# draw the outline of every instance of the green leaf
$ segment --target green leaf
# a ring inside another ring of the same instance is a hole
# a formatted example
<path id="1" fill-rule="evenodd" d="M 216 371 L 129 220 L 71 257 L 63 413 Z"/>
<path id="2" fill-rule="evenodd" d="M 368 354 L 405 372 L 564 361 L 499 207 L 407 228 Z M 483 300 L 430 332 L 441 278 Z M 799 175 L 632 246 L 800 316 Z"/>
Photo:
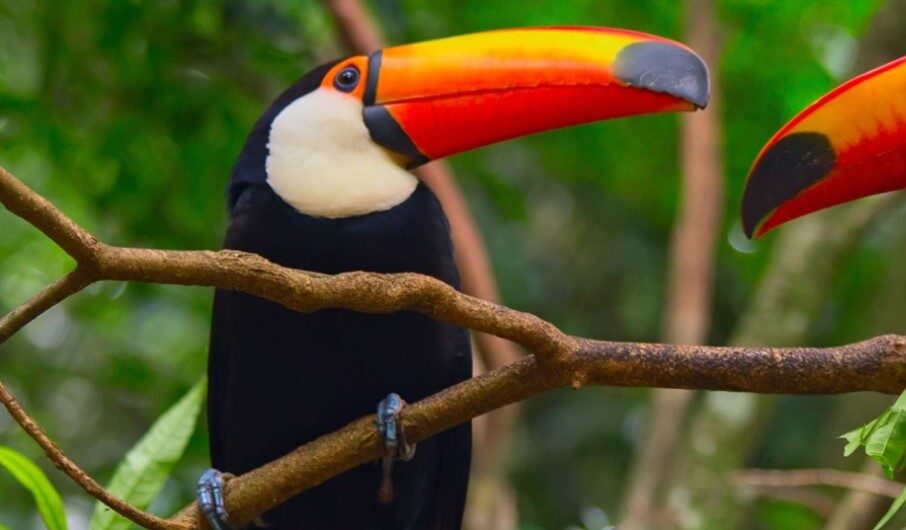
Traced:
<path id="1" fill-rule="evenodd" d="M 878 462 L 883 468 L 886 475 L 891 478 L 895 472 L 902 468 L 906 454 L 906 391 L 904 391 L 892 406 L 886 410 L 877 418 L 862 427 L 841 435 L 847 442 L 844 451 L 844 456 L 849 456 L 861 446 L 865 447 L 866 454 Z M 888 523 L 906 502 L 906 489 L 905 487 L 873 530 L 879 530 Z"/>
<path id="2" fill-rule="evenodd" d="M 43 471 L 27 457 L 12 449 L 4 446 L 0 446 L 0 465 L 6 468 L 20 484 L 30 491 L 35 501 L 40 515 L 49 530 L 63 530 L 67 528 L 63 503 L 60 496 Z"/>
<path id="3" fill-rule="evenodd" d="M 203 377 L 183 398 L 169 409 L 154 423 L 146 434 L 129 452 L 118 467 L 107 489 L 113 494 L 141 509 L 147 508 L 165 484 L 173 467 L 182 455 L 195 428 L 205 395 L 206 381 Z M 90 526 L 90 530 L 126 530 L 131 528 L 131 523 L 100 503 L 96 503 Z"/>
<path id="4" fill-rule="evenodd" d="M 864 426 L 848 432 L 840 436 L 848 441 L 844 449 L 844 456 L 847 457 L 854 453 L 858 448 L 866 443 L 867 437 L 872 431 L 874 425 L 878 422 L 880 418 L 876 418 Z"/>
<path id="5" fill-rule="evenodd" d="M 887 477 L 892 477 L 895 472 L 901 468 L 906 457 L 906 392 L 904 392 L 891 407 L 883 412 L 879 417 L 860 428 L 849 432 L 841 436 L 847 441 L 844 451 L 844 456 L 849 456 L 861 446 L 864 446 L 866 454 L 878 462 L 883 468 Z"/>
<path id="6" fill-rule="evenodd" d="M 874 530 L 879 530 L 884 527 L 901 508 L 906 501 L 906 488 L 904 488 L 891 505 L 886 513 L 873 529 Z"/>

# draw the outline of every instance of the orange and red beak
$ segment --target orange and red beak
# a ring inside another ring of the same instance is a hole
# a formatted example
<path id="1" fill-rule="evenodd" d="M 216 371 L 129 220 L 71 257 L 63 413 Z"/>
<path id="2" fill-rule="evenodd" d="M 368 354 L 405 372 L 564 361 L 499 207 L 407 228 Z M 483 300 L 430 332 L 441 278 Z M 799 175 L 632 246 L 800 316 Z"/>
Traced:
<path id="1" fill-rule="evenodd" d="M 845 83 L 826 95 L 797 116 L 778 132 L 761 151 L 750 172 L 742 200 L 742 217 L 744 230 L 749 237 L 758 237 L 780 224 L 815 211 L 870 195 L 906 188 L 906 56 Z"/>
<path id="2" fill-rule="evenodd" d="M 610 118 L 666 111 L 689 111 L 705 107 L 710 96 L 706 64 L 687 47 L 666 39 L 635 32 L 603 28 L 553 27 L 493 31 L 388 48 L 371 55 L 367 60 L 367 73 L 363 90 L 364 120 L 373 140 L 400 157 L 405 166 L 414 167 L 424 162 L 507 139 L 554 128 Z"/>

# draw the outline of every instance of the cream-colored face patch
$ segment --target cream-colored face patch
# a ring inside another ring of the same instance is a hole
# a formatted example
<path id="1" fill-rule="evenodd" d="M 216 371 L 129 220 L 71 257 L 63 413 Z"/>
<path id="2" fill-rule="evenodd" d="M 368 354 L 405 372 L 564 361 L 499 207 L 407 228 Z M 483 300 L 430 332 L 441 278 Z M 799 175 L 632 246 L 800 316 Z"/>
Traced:
<path id="1" fill-rule="evenodd" d="M 321 88 L 301 97 L 286 107 L 273 121 L 270 132 L 266 162 L 267 182 L 281 198 L 301 213 L 317 217 L 338 218 L 354 216 L 390 209 L 407 199 L 413 192 L 418 182 L 415 177 L 392 160 L 386 151 L 372 141 L 362 119 L 362 104 L 359 98 Z"/>

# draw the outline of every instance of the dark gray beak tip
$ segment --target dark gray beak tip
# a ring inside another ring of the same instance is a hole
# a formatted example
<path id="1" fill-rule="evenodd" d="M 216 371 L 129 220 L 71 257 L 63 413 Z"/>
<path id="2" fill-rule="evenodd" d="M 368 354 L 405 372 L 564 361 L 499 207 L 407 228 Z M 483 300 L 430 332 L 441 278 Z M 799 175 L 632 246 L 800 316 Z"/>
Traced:
<path id="1" fill-rule="evenodd" d="M 619 52 L 613 68 L 614 76 L 631 86 L 671 95 L 690 102 L 700 109 L 704 109 L 708 104 L 710 97 L 709 73 L 706 64 L 699 56 L 688 50 L 667 42 L 638 42 L 629 45 Z"/>

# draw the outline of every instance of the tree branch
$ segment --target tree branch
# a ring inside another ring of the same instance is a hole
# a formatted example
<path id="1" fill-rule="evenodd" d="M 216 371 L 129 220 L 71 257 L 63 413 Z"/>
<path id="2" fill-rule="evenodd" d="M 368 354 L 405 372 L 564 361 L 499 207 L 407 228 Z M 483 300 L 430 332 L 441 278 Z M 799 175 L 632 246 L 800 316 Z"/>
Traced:
<path id="1" fill-rule="evenodd" d="M 145 528 L 153 530 L 177 530 L 190 527 L 178 523 L 174 523 L 138 509 L 112 495 L 62 452 L 33 418 L 28 415 L 4 384 L 0 383 L 0 400 L 13 418 L 42 449 L 55 466 L 63 472 L 80 487 L 89 494 L 102 502 L 118 513 Z"/>
<path id="2" fill-rule="evenodd" d="M 570 337 L 538 317 L 467 296 L 432 278 L 415 274 L 350 273 L 331 276 L 281 267 L 255 255 L 233 251 L 166 251 L 115 247 L 101 244 L 5 170 L 0 169 L 0 202 L 50 236 L 69 245 L 65 248 L 78 262 L 86 281 L 117 280 L 220 287 L 255 294 L 299 311 L 312 311 L 323 308 L 343 308 L 373 313 L 416 310 L 441 321 L 491 333 L 522 344 L 537 354 L 464 382 L 405 408 L 402 420 L 411 439 L 417 442 L 474 417 L 550 389 L 565 386 L 601 385 L 735 390 L 768 393 L 835 393 L 871 390 L 895 394 L 906 384 L 906 336 L 887 335 L 837 348 L 741 348 L 612 342 Z M 242 525 L 294 495 L 348 469 L 380 457 L 383 451 L 372 416 L 367 416 L 334 433 L 322 437 L 265 466 L 230 481 L 227 486 L 227 507 L 236 523 Z M 149 528 L 185 529 L 206 528 L 194 504 L 163 525 L 152 515 L 130 512 L 127 516 Z M 6 390 L 0 396 L 17 421 L 43 447 L 55 447 L 28 418 Z M 56 465 L 83 473 L 57 450 L 47 452 Z M 77 480 L 88 492 L 123 513 L 107 495 Z M 43 208 L 21 207 L 31 202 Z M 41 313 L 33 308 L 31 316 Z"/>
<path id="3" fill-rule="evenodd" d="M 83 269 L 77 269 L 43 289 L 30 300 L 11 311 L 0 320 L 0 344 L 2 344 L 27 324 L 57 304 L 88 286 L 92 281 Z"/>
<path id="4" fill-rule="evenodd" d="M 533 356 L 460 384 L 405 408 L 403 422 L 409 437 L 417 442 L 476 416 L 553 388 L 590 385 L 671 387 L 675 388 L 737 390 L 767 393 L 818 393 L 823 394 L 870 390 L 896 393 L 906 381 L 906 337 L 888 335 L 837 348 L 740 348 L 623 343 L 570 338 L 574 354 L 559 362 L 553 374 Z M 275 461 L 230 482 L 227 493 L 227 506 L 238 522 L 246 522 L 294 495 L 346 470 L 378 458 L 383 450 L 374 425 L 374 416 L 367 416 L 335 433 L 324 436 Z M 176 519 L 180 521 L 198 520 L 193 506 Z"/>
<path id="5" fill-rule="evenodd" d="M 770 488 L 782 488 L 816 486 L 831 486 L 866 492 L 885 497 L 896 498 L 904 488 L 904 484 L 878 476 L 855 472 L 848 472 L 831 469 L 805 469 L 783 470 L 761 469 L 746 469 L 736 473 L 733 479 L 737 484 L 747 487 Z"/>
<path id="6" fill-rule="evenodd" d="M 79 263 L 88 265 L 92 263 L 98 244 L 97 240 L 86 231 L 62 213 L 52 204 L 2 168 L 0 168 L 0 202 L 11 212 L 37 228 Z"/>

